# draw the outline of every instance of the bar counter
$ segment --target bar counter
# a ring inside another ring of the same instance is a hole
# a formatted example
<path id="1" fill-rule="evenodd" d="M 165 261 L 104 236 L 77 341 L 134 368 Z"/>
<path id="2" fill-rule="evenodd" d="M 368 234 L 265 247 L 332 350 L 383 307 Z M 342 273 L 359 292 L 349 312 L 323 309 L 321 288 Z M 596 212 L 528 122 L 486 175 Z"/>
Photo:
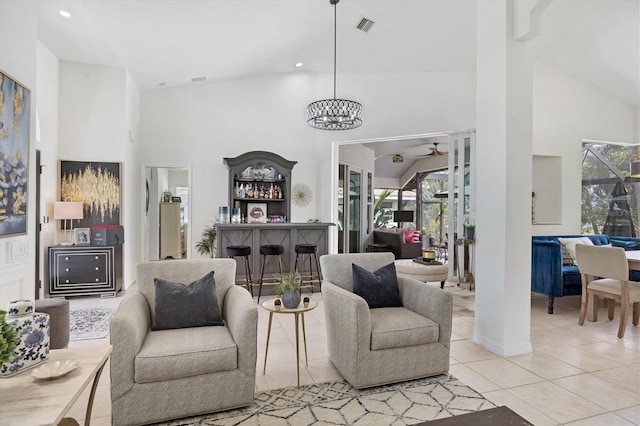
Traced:
<path id="1" fill-rule="evenodd" d="M 314 223 L 304 222 L 302 223 L 253 223 L 231 224 L 216 224 L 217 235 L 216 239 L 217 257 L 226 257 L 226 247 L 233 245 L 245 245 L 251 247 L 250 265 L 253 282 L 258 284 L 261 270 L 261 258 L 259 250 L 261 245 L 278 244 L 284 246 L 284 253 L 282 257 L 283 274 L 289 272 L 295 266 L 295 245 L 300 244 L 316 244 L 318 248 L 317 257 L 328 253 L 328 228 L 334 223 Z M 274 256 L 268 256 L 264 276 L 271 279 L 273 274 L 278 272 L 278 263 Z M 242 260 L 236 258 L 237 264 L 236 273 L 238 277 L 244 278 L 244 265 Z M 306 271 L 308 267 L 308 260 L 305 265 L 298 265 L 300 270 Z"/>

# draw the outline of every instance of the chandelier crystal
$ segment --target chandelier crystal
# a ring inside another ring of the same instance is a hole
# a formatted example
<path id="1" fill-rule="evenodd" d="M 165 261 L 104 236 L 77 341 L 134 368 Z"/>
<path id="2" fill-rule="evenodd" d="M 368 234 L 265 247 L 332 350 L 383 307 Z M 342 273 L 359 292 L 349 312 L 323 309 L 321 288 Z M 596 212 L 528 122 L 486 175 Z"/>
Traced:
<path id="1" fill-rule="evenodd" d="M 333 99 L 325 99 L 313 102 L 307 106 L 307 123 L 312 127 L 323 130 L 347 130 L 359 127 L 362 123 L 362 105 L 356 101 L 336 98 L 336 69 L 337 35 L 337 4 L 340 0 L 330 0 L 330 4 L 334 5 L 334 42 Z"/>

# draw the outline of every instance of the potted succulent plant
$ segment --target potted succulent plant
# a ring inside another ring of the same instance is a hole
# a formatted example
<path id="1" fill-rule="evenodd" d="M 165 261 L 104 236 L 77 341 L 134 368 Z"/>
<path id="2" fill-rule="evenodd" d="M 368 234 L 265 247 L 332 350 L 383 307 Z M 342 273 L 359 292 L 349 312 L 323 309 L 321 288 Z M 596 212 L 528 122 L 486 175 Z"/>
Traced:
<path id="1" fill-rule="evenodd" d="M 307 308 L 310 300 L 310 298 L 306 296 L 303 299 L 303 305 L 306 309 Z"/>
<path id="2" fill-rule="evenodd" d="M 281 307 L 282 303 L 280 299 L 278 298 L 279 299 L 275 299 L 274 304 L 275 310 L 278 311 L 282 308 Z"/>
<path id="3" fill-rule="evenodd" d="M 282 303 L 286 308 L 291 309 L 296 308 L 300 304 L 302 288 L 310 287 L 307 285 L 303 285 L 301 275 L 296 271 L 292 271 L 287 274 L 274 274 L 275 279 L 279 281 L 274 290 L 275 294 L 281 297 Z"/>
<path id="4" fill-rule="evenodd" d="M 470 223 L 466 223 L 464 226 L 465 230 L 465 238 L 469 240 L 473 240 L 475 237 L 475 225 Z"/>

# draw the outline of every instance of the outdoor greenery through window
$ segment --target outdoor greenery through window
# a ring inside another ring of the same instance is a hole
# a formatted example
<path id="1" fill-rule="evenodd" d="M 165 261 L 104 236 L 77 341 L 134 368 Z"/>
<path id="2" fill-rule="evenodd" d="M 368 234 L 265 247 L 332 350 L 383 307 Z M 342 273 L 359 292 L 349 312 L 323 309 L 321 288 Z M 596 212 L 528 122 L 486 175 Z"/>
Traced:
<path id="1" fill-rule="evenodd" d="M 640 179 L 630 177 L 630 162 L 638 159 L 637 148 L 633 147 L 610 144 L 583 144 L 582 178 L 582 234 L 604 234 L 620 236 L 638 236 L 638 192 Z"/>
<path id="2" fill-rule="evenodd" d="M 416 224 L 420 224 L 419 229 L 423 235 L 429 235 L 432 239 L 432 243 L 437 244 L 444 242 L 447 222 L 447 170 L 419 174 L 415 177 L 420 183 L 416 188 L 415 181 L 407 185 L 402 193 L 401 204 L 399 200 L 399 191 L 394 189 L 385 189 L 379 188 L 375 189 L 374 222 L 374 228 L 392 228 L 399 225 L 393 221 L 393 211 L 398 209 L 416 211 L 415 222 L 411 223 L 403 223 L 403 227 L 412 227 L 417 228 Z M 415 192 L 420 192 L 419 201 Z"/>
<path id="3" fill-rule="evenodd" d="M 430 236 L 434 241 L 434 243 L 441 243 L 445 241 L 445 232 L 448 216 L 447 189 L 446 170 L 440 174 L 436 173 L 431 173 L 422 177 L 421 192 L 421 232 Z"/>

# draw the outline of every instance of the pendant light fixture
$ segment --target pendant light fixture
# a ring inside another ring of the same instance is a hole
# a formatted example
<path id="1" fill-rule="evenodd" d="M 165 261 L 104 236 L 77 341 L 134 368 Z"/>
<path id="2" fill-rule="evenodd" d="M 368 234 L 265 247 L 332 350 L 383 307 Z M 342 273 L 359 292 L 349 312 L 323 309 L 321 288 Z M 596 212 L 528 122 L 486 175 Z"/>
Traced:
<path id="1" fill-rule="evenodd" d="M 324 130 L 347 130 L 359 127 L 362 123 L 362 105 L 355 101 L 336 98 L 336 79 L 337 35 L 337 4 L 340 0 L 328 0 L 334 7 L 334 58 L 333 81 L 333 99 L 325 99 L 313 102 L 307 106 L 307 123 L 312 127 Z"/>

